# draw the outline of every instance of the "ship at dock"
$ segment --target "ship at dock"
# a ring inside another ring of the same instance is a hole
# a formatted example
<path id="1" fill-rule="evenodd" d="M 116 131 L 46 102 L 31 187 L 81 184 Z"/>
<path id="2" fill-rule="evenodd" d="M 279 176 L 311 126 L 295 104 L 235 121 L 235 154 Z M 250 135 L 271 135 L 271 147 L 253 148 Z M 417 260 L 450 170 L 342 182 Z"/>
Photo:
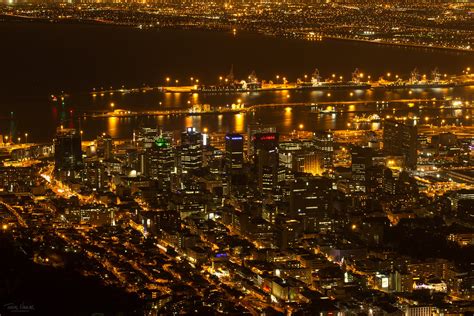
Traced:
<path id="1" fill-rule="evenodd" d="M 390 80 L 390 74 L 385 78 L 381 77 L 378 81 L 371 81 L 369 76 L 367 76 L 357 69 L 353 72 L 350 80 L 344 81 L 342 76 L 337 77 L 333 74 L 330 78 L 322 80 L 318 70 L 315 70 L 309 79 L 305 74 L 305 80 L 297 79 L 296 83 L 289 83 L 284 76 L 281 82 L 276 83 L 269 81 L 259 80 L 254 71 L 244 80 L 239 80 L 235 79 L 232 68 L 227 76 L 219 78 L 219 83 L 212 85 L 203 84 L 191 86 L 176 87 L 163 87 L 161 91 L 173 93 L 181 93 L 186 92 L 202 94 L 225 94 L 259 92 L 267 92 L 285 90 L 317 90 L 321 91 L 340 90 L 399 89 L 447 88 L 474 85 L 473 77 L 469 76 L 461 77 L 441 75 L 437 69 L 433 70 L 429 78 L 425 75 L 420 75 L 416 69 L 412 71 L 409 80 L 404 80 L 396 75 L 394 80 Z"/>
<path id="2" fill-rule="evenodd" d="M 439 72 L 438 69 L 434 69 L 431 73 L 431 78 L 429 78 L 425 75 L 421 76 L 416 68 L 411 72 L 409 80 L 405 81 L 398 77 L 395 81 L 387 81 L 382 78 L 380 79 L 378 85 L 374 88 L 395 89 L 403 89 L 442 88 L 447 88 L 464 85 L 456 82 L 446 78 L 446 75 L 442 76 Z"/>
<path id="3" fill-rule="evenodd" d="M 254 71 L 248 76 L 247 80 L 235 80 L 232 67 L 230 72 L 225 78 L 222 78 L 220 83 L 216 85 L 200 85 L 194 86 L 191 90 L 192 93 L 225 93 L 248 92 L 257 91 L 262 90 L 262 82 L 259 81 Z"/>
<path id="4" fill-rule="evenodd" d="M 352 74 L 351 81 L 340 81 L 328 80 L 322 81 L 318 69 L 316 69 L 311 76 L 311 81 L 303 81 L 299 79 L 297 80 L 296 89 L 307 90 L 328 90 L 351 89 L 371 89 L 371 84 L 362 81 L 363 76 L 357 68 Z"/>

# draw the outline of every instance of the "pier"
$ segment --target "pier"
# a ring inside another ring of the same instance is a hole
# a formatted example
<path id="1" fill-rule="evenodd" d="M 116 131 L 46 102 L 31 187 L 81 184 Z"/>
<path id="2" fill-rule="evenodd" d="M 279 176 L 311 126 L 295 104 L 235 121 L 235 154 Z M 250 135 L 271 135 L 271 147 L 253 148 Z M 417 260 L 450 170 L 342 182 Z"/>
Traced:
<path id="1" fill-rule="evenodd" d="M 337 106 L 345 106 L 361 104 L 387 105 L 397 103 L 413 104 L 418 103 L 430 103 L 430 107 L 437 107 L 441 107 L 443 103 L 450 102 L 446 100 L 422 99 L 398 99 L 400 100 L 382 101 L 332 101 L 313 103 L 282 103 L 260 104 L 248 106 L 241 104 L 235 104 L 229 107 L 225 106 L 212 107 L 208 106 L 194 106 L 190 108 L 178 108 L 166 110 L 155 110 L 133 111 L 118 109 L 111 111 L 91 111 L 82 113 L 82 117 L 87 118 L 130 117 L 155 116 L 171 116 L 178 115 L 196 116 L 209 115 L 234 114 L 252 112 L 262 108 L 286 108 L 305 107 L 310 108 L 312 112 L 317 113 L 326 114 L 342 112 L 347 113 L 367 112 L 362 110 L 344 110 L 336 109 Z M 456 103 L 448 106 L 450 109 L 471 108 L 471 106 Z M 334 107 L 331 111 L 326 110 L 329 107 Z M 429 107 L 424 107 L 425 110 Z"/>

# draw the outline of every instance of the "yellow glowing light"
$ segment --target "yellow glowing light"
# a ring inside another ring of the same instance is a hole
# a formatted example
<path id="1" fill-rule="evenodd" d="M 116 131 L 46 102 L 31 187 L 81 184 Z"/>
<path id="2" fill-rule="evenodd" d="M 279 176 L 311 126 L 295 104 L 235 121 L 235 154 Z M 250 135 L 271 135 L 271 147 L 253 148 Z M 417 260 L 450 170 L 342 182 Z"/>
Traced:
<path id="1" fill-rule="evenodd" d="M 303 124 L 299 124 L 299 128 L 302 129 L 304 128 L 304 125 Z"/>
<path id="2" fill-rule="evenodd" d="M 2 227 L 3 230 L 7 230 L 8 229 L 8 225 L 7 224 L 3 224 Z"/>
<path id="3" fill-rule="evenodd" d="M 203 130 L 204 133 L 207 133 L 208 132 L 208 128 L 205 127 Z"/>

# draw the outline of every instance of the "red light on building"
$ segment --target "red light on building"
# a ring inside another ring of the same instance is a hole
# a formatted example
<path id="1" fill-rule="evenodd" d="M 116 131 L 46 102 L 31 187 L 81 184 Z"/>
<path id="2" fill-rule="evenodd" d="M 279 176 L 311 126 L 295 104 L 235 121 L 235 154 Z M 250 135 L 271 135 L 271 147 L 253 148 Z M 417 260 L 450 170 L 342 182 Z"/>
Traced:
<path id="1" fill-rule="evenodd" d="M 253 141 L 257 141 L 255 140 L 262 141 L 267 141 L 276 140 L 277 137 L 275 133 L 271 133 L 273 134 L 257 134 L 253 136 Z"/>

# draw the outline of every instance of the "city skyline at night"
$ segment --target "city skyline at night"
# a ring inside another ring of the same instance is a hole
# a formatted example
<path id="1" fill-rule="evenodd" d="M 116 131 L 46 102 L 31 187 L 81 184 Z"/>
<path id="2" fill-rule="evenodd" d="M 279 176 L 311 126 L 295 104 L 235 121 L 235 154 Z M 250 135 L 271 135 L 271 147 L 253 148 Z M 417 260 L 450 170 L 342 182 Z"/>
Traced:
<path id="1" fill-rule="evenodd" d="M 32 315 L 380 315 L 415 316 L 470 315 L 474 312 L 474 132 L 473 121 L 474 69 L 472 4 L 461 1 L 226 1 L 74 2 L 11 1 L 0 5 L 0 176 L 0 316 L 21 313 Z"/>

